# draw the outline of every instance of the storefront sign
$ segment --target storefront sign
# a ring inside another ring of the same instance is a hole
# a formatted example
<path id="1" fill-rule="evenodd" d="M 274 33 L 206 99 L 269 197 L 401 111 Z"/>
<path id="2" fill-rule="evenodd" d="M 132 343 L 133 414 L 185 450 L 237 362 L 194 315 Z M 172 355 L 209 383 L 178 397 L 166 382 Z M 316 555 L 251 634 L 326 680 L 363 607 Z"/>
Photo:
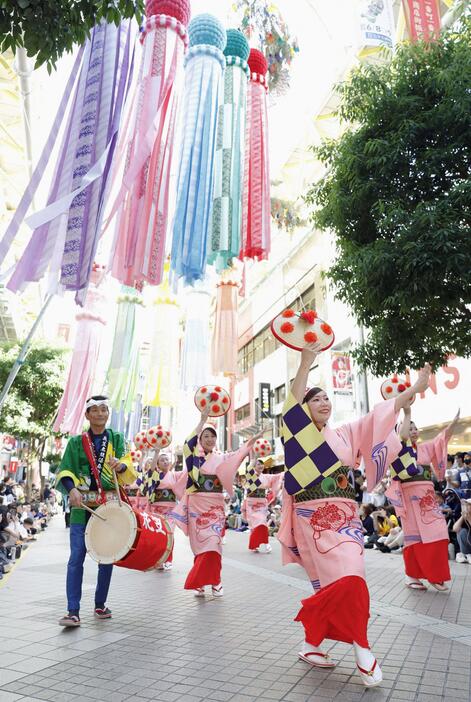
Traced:
<path id="1" fill-rule="evenodd" d="M 332 358 L 332 384 L 335 393 L 351 394 L 353 391 L 352 379 L 351 360 L 349 356 L 339 353 L 334 352 L 331 354 Z"/>
<path id="2" fill-rule="evenodd" d="M 362 48 L 381 47 L 393 48 L 394 26 L 394 18 L 391 0 L 362 0 L 360 7 L 360 22 L 361 40 L 360 44 Z"/>
<path id="3" fill-rule="evenodd" d="M 426 41 L 430 41 L 438 37 L 440 30 L 440 21 L 439 0 L 403 0 L 403 5 L 410 36 L 412 41 L 422 40 Z"/>

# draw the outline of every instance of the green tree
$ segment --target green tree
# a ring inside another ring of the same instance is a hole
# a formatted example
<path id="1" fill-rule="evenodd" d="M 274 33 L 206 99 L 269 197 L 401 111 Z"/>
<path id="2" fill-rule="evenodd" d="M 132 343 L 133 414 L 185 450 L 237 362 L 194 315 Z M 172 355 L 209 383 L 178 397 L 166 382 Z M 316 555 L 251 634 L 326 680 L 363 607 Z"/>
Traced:
<path id="1" fill-rule="evenodd" d="M 430 44 L 402 44 L 389 63 L 374 66 L 364 65 L 355 70 L 348 81 L 339 87 L 341 98 L 339 114 L 347 129 L 337 140 L 328 141 L 315 150 L 327 169 L 322 180 L 312 185 L 306 197 L 314 223 L 322 229 L 331 230 L 336 237 L 337 259 L 326 275 L 333 283 L 337 297 L 351 307 L 358 321 L 368 328 L 367 340 L 353 351 L 358 362 L 378 375 L 410 367 L 419 368 L 428 360 L 436 366 L 445 363 L 450 352 L 465 357 L 471 355 L 471 181 L 471 20 L 466 18 L 457 31 L 449 31 Z"/>
<path id="2" fill-rule="evenodd" d="M 0 432 L 7 433 L 25 441 L 26 449 L 24 454 L 28 467 L 28 483 L 30 487 L 32 463 L 37 460 L 41 463 L 47 439 L 52 434 L 52 425 L 64 387 L 64 350 L 35 343 L 31 348 L 7 396 L 0 413 Z M 10 371 L 20 351 L 21 343 L 0 345 L 0 388 L 4 385 Z"/>
<path id="3" fill-rule="evenodd" d="M 46 63 L 49 71 L 54 67 L 58 59 L 65 52 L 71 52 L 75 44 L 81 45 L 89 35 L 90 29 L 104 18 L 107 22 L 118 24 L 122 19 L 135 17 L 140 22 L 144 12 L 144 0 L 1 0 L 0 5 L 0 52 L 10 49 L 15 53 L 17 47 L 24 47 L 29 57 L 36 57 L 36 67 Z"/>

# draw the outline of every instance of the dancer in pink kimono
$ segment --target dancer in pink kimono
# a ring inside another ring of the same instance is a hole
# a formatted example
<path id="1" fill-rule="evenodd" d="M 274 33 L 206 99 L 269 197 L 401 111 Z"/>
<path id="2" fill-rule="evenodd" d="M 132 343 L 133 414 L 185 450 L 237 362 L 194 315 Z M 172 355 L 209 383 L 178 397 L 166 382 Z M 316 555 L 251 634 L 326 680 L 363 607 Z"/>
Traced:
<path id="1" fill-rule="evenodd" d="M 407 587 L 416 590 L 428 590 L 422 579 L 427 580 L 432 587 L 441 592 L 449 591 L 445 583 L 451 579 L 448 561 L 448 530 L 444 516 L 436 500 L 434 486 L 431 479 L 430 465 L 438 480 L 444 480 L 447 461 L 447 446 L 459 416 L 459 412 L 451 423 L 436 436 L 434 440 L 416 444 L 419 434 L 415 423 L 411 421 L 411 405 L 404 407 L 404 419 L 400 428 L 400 436 L 402 447 L 398 457 L 391 465 L 391 473 L 393 480 L 386 494 L 395 508 L 396 513 L 401 519 L 401 523 L 404 534 L 404 546 L 403 553 Z"/>
<path id="2" fill-rule="evenodd" d="M 272 549 L 269 540 L 269 532 L 267 524 L 269 504 L 275 500 L 280 490 L 283 477 L 283 473 L 272 475 L 263 472 L 267 466 L 271 465 L 272 459 L 261 460 L 253 457 L 247 472 L 247 492 L 242 509 L 242 513 L 249 526 L 250 534 L 248 548 L 253 551 L 270 553 Z"/>
<path id="3" fill-rule="evenodd" d="M 154 457 L 146 475 L 146 493 L 149 504 L 148 508 L 151 513 L 165 517 L 173 532 L 174 531 L 175 523 L 172 513 L 175 509 L 177 501 L 181 499 L 185 491 L 187 480 L 187 471 L 185 466 L 182 471 L 175 471 L 168 454 L 161 453 L 159 449 L 155 449 Z M 166 562 L 159 567 L 160 570 L 171 570 L 173 563 L 173 546 Z"/>
<path id="4" fill-rule="evenodd" d="M 321 388 L 315 387 L 306 392 L 308 373 L 320 349 L 319 343 L 308 344 L 302 351 L 300 365 L 284 407 L 282 428 L 285 456 L 285 466 L 282 521 L 278 537 L 282 545 L 283 563 L 296 562 L 305 569 L 315 591 L 314 595 L 304 600 L 295 621 L 301 621 L 305 630 L 305 641 L 299 657 L 314 666 L 331 668 L 335 665 L 319 646 L 325 638 L 353 644 L 357 667 L 363 683 L 370 688 L 381 683 L 383 673 L 369 647 L 367 632 L 369 613 L 369 592 L 365 581 L 362 526 L 359 516 L 351 474 L 359 456 L 363 456 L 369 491 L 381 480 L 388 466 L 397 456 L 401 447 L 395 428 L 397 414 L 412 396 L 428 387 L 430 369 L 428 365 L 420 371 L 417 382 L 400 396 L 377 405 L 364 417 L 333 430 L 327 425 L 333 408 L 328 396 Z"/>
<path id="5" fill-rule="evenodd" d="M 187 577 L 184 588 L 195 590 L 195 596 L 201 597 L 205 596 L 205 586 L 211 586 L 213 597 L 223 597 L 223 589 L 221 578 L 222 552 L 222 536 L 225 520 L 225 515 L 223 490 L 233 495 L 233 483 L 237 470 L 250 451 L 258 435 L 253 437 L 235 452 L 220 454 L 215 451 L 217 435 L 213 427 L 204 427 L 209 414 L 207 410 L 201 413 L 201 420 L 196 428 L 185 442 L 183 452 L 188 474 L 187 488 L 181 502 L 172 514 L 177 524 L 190 539 L 190 545 L 194 554 L 194 564 Z"/>
<path id="6" fill-rule="evenodd" d="M 137 477 L 135 481 L 126 491 L 130 504 L 131 502 L 132 507 L 140 511 L 148 511 L 148 500 L 146 492 L 145 473 L 146 467 L 150 462 L 148 458 L 148 451 L 143 450 L 137 466 Z"/>

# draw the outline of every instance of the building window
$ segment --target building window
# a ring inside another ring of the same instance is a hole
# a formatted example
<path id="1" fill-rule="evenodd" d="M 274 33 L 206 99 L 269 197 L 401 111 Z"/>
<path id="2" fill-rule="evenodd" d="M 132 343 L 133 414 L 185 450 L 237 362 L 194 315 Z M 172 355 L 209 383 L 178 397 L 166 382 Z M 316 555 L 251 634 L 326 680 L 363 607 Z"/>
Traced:
<path id="1" fill-rule="evenodd" d="M 275 388 L 274 394 L 274 398 L 275 404 L 278 404 L 284 402 L 286 398 L 286 387 L 284 384 Z"/>
<path id="2" fill-rule="evenodd" d="M 247 419 L 250 415 L 250 405 L 249 403 L 239 408 L 235 411 L 235 419 L 236 423 L 242 422 L 243 420 Z"/>

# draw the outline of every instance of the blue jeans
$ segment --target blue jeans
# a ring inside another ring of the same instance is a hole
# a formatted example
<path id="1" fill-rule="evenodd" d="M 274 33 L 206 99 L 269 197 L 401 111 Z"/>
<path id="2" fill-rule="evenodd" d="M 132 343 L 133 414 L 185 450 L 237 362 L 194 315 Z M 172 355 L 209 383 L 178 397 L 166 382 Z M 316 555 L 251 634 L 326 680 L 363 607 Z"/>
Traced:
<path id="1" fill-rule="evenodd" d="M 457 534 L 457 538 L 461 553 L 465 555 L 471 554 L 471 537 L 470 530 L 466 529 L 467 528 L 462 528 Z"/>
<path id="2" fill-rule="evenodd" d="M 66 588 L 69 612 L 78 614 L 80 607 L 80 603 L 82 592 L 83 570 L 83 565 L 86 553 L 85 540 L 85 525 L 79 524 L 70 524 L 70 557 L 68 562 L 67 571 Z M 104 607 L 107 599 L 111 578 L 113 565 L 98 565 L 98 572 L 97 585 L 95 593 L 95 607 Z"/>

